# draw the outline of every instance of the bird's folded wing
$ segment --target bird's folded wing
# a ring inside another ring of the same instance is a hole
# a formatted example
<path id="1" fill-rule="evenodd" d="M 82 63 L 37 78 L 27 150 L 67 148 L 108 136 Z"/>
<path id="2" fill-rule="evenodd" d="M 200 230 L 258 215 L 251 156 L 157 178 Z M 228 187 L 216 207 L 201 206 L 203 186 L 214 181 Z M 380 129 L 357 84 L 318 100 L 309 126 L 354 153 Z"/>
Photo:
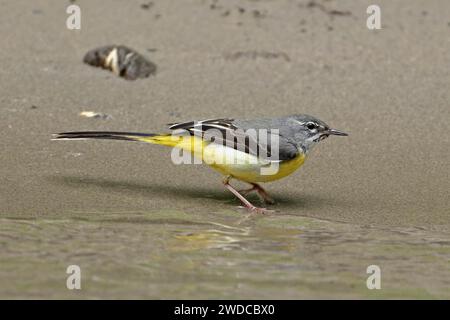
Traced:
<path id="1" fill-rule="evenodd" d="M 199 137 L 212 143 L 221 144 L 258 157 L 258 158 L 265 159 L 272 161 L 277 160 L 289 160 L 295 158 L 298 154 L 298 150 L 294 143 L 288 139 L 270 129 L 265 130 L 247 127 L 240 127 L 235 123 L 233 119 L 223 118 L 221 119 L 210 119 L 198 121 L 192 121 L 180 123 L 171 123 L 169 129 L 174 131 L 174 134 L 181 133 L 188 133 Z"/>

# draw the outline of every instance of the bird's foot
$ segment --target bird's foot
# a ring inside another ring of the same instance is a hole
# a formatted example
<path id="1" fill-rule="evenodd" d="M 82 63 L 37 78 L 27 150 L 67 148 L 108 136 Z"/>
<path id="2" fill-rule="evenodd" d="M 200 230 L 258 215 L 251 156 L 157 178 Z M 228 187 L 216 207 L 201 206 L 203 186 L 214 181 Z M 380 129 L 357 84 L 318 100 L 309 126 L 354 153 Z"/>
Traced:
<path id="1" fill-rule="evenodd" d="M 276 211 L 258 207 L 252 206 L 254 207 L 247 207 L 247 210 L 251 212 L 251 213 L 260 214 L 268 214 L 273 213 Z"/>
<path id="2" fill-rule="evenodd" d="M 263 200 L 264 203 L 268 205 L 274 205 L 276 203 L 274 199 L 270 197 L 271 196 L 265 197 L 261 196 Z"/>

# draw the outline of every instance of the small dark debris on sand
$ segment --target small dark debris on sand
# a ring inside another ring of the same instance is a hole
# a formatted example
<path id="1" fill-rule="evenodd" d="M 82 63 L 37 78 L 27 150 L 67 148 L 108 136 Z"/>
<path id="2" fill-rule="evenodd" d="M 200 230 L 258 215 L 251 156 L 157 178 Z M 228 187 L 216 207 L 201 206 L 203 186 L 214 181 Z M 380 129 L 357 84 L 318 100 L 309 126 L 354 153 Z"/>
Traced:
<path id="1" fill-rule="evenodd" d="M 142 3 L 140 6 L 142 9 L 147 10 L 151 8 L 154 4 L 153 2 L 149 2 L 145 3 Z"/>
<path id="2" fill-rule="evenodd" d="M 101 47 L 88 51 L 83 58 L 83 62 L 92 66 L 99 67 L 112 71 L 115 74 L 128 80 L 135 80 L 139 78 L 146 78 L 155 73 L 156 71 L 156 65 L 145 58 L 134 50 L 122 45 L 110 45 Z"/>
<path id="3" fill-rule="evenodd" d="M 332 9 L 327 8 L 325 5 L 314 0 L 310 0 L 306 5 L 307 8 L 317 8 L 327 14 L 331 16 L 350 16 L 353 14 L 349 11 L 347 11 Z"/>
<path id="4" fill-rule="evenodd" d="M 223 7 L 219 5 L 217 5 L 214 3 L 210 5 L 210 8 L 211 10 L 220 9 Z"/>
<path id="5" fill-rule="evenodd" d="M 227 54 L 224 55 L 225 60 L 229 60 L 234 61 L 243 58 L 251 59 L 254 60 L 258 58 L 267 59 L 280 59 L 280 58 L 286 61 L 286 62 L 290 62 L 291 60 L 289 56 L 284 52 L 278 52 L 258 51 L 240 51 L 236 52 Z"/>
<path id="6" fill-rule="evenodd" d="M 252 11 L 252 14 L 254 18 L 263 18 L 267 16 L 267 13 L 265 12 L 261 12 L 263 11 L 257 10 L 256 9 Z"/>

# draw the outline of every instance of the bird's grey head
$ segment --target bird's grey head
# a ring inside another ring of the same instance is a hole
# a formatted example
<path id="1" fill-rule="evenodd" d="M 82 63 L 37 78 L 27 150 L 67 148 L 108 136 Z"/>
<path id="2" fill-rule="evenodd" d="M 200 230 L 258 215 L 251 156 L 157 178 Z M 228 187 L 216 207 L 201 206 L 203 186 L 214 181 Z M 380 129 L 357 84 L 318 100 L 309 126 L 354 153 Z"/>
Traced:
<path id="1" fill-rule="evenodd" d="M 309 115 L 301 114 L 303 115 L 294 115 L 289 118 L 289 125 L 292 129 L 298 146 L 302 148 L 305 153 L 311 150 L 318 142 L 323 140 L 331 135 L 342 136 L 347 136 L 348 134 L 339 130 L 333 129 L 329 127 L 326 123 L 321 120 Z"/>

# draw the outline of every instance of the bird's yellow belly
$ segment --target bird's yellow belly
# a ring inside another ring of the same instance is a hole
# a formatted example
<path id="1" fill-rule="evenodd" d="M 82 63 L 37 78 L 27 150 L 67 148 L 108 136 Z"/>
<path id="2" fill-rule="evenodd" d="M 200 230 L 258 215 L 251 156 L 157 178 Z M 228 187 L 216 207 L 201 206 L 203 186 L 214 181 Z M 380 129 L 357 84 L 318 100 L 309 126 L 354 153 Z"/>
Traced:
<path id="1" fill-rule="evenodd" d="M 253 156 L 245 153 L 228 148 L 225 152 L 229 153 L 231 152 L 239 161 L 238 163 L 232 161 L 230 162 L 210 162 L 206 161 L 212 168 L 225 175 L 230 175 L 235 178 L 247 182 L 269 182 L 283 178 L 289 175 L 299 168 L 304 162 L 305 158 L 305 154 L 299 154 L 296 158 L 289 160 L 272 162 L 262 161 L 257 159 Z M 223 151 L 215 147 L 214 154 L 216 160 L 219 153 L 222 156 Z M 206 149 L 203 156 L 204 160 L 210 157 Z"/>

